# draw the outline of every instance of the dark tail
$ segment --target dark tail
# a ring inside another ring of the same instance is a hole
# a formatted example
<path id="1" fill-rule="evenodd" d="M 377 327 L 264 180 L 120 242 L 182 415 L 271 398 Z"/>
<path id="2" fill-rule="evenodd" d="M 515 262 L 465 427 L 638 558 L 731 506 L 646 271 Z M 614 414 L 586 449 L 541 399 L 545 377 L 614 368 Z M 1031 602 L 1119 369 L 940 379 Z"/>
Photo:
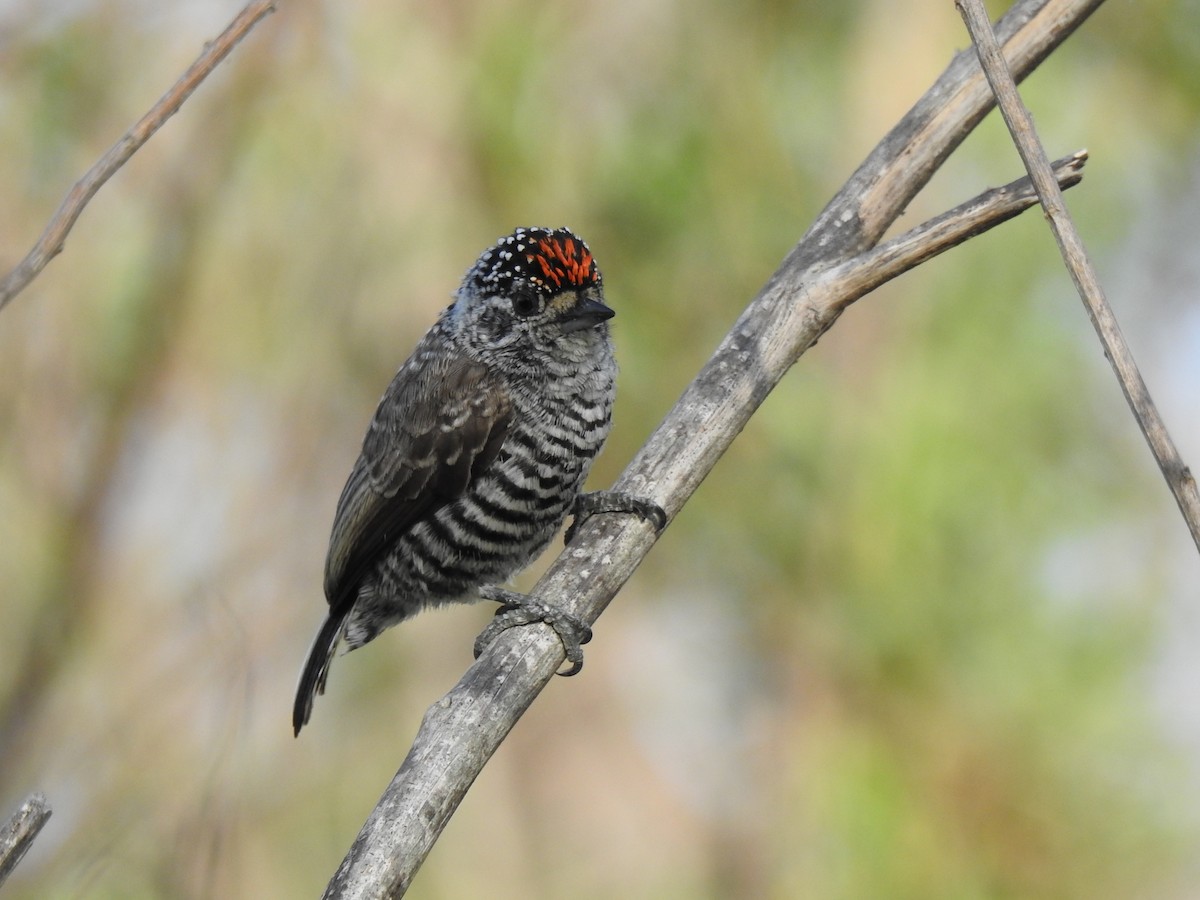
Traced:
<path id="1" fill-rule="evenodd" d="M 296 737 L 301 729 L 310 719 L 315 696 L 324 693 L 329 667 L 340 639 L 345 620 L 348 610 L 336 613 L 332 609 L 313 642 L 300 677 L 293 709 L 293 726 Z"/>

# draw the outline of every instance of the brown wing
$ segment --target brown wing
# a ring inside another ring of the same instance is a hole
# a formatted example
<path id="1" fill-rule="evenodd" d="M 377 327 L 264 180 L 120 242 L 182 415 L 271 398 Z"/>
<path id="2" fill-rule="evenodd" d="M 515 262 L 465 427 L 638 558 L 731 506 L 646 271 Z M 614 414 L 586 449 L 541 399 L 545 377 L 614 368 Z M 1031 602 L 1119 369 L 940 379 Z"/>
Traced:
<path id="1" fill-rule="evenodd" d="M 471 480 L 485 470 L 499 452 L 512 417 L 507 387 L 482 364 L 460 358 L 446 362 L 418 350 L 389 385 L 370 425 L 360 456 L 339 499 L 326 563 L 325 593 L 333 611 L 348 609 L 355 600 L 361 581 L 404 532 L 440 507 L 463 494 Z"/>

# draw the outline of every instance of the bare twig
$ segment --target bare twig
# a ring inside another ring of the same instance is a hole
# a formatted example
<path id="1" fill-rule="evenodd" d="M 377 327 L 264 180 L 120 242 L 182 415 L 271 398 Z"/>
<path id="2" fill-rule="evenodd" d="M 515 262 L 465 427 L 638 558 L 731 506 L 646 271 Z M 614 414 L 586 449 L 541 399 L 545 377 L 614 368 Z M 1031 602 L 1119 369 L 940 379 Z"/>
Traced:
<path id="1" fill-rule="evenodd" d="M 884 283 L 935 256 L 1017 215 L 1037 203 L 1037 195 L 1029 177 L 1023 177 L 1007 185 L 984 192 L 973 199 L 822 273 L 819 279 L 840 283 L 840 291 L 854 299 L 860 298 Z M 1064 191 L 1081 182 L 1088 154 L 1082 150 L 1052 163 L 1053 176 Z"/>
<path id="2" fill-rule="evenodd" d="M 131 157 L 182 105 L 201 83 L 261 19 L 274 10 L 276 0 L 254 0 L 245 6 L 220 36 L 206 44 L 201 54 L 166 94 L 106 152 L 70 190 L 34 246 L 24 258 L 0 283 L 0 310 L 27 286 L 63 248 L 68 235 L 82 211 L 96 193 Z"/>
<path id="3" fill-rule="evenodd" d="M 821 275 L 874 246 L 912 198 L 995 103 L 971 50 L 958 54 L 938 80 L 850 178 L 736 322 L 709 361 L 615 484 L 615 489 L 655 499 L 673 518 L 790 366 L 828 329 L 869 278 L 840 281 Z M 410 752 L 326 889 L 325 898 L 400 897 L 481 769 L 563 660 L 562 643 L 549 628 L 528 627 L 507 631 L 494 641 L 451 691 L 427 711 Z M 571 546 L 554 562 L 532 592 L 590 622 L 595 621 L 657 539 L 649 525 L 629 516 L 597 516 L 584 523 Z M 1014 51 L 1014 69 L 1025 76 L 1095 10 L 1102 0 L 1019 0 L 999 25 Z M 920 251 L 910 255 L 910 265 L 920 261 Z"/>
<path id="4" fill-rule="evenodd" d="M 1036 189 L 1063 258 L 1119 382 L 1126 399 L 1175 498 L 1196 545 L 1200 551 L 1200 493 L 1193 475 L 1184 463 L 1169 434 L 1126 343 L 1079 234 L 1068 211 L 1029 112 L 1021 100 L 981 0 L 956 0 L 1010 133 Z"/>
<path id="5" fill-rule="evenodd" d="M 4 883 L 28 850 L 39 833 L 50 817 L 51 811 L 43 794 L 35 793 L 26 801 L 12 818 L 0 828 L 0 887 Z"/>

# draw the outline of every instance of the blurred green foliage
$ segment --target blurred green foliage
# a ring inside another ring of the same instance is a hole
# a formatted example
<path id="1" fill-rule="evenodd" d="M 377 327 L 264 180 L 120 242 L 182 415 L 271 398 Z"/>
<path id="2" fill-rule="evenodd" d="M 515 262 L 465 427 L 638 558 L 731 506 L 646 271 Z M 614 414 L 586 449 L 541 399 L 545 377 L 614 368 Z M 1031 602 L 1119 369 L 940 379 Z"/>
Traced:
<path id="1" fill-rule="evenodd" d="M 381 389 L 482 248 L 517 224 L 569 224 L 586 237 L 605 271 L 623 372 L 616 427 L 593 483 L 610 483 L 829 196 L 967 39 L 950 3 L 882 3 L 384 3 L 282 4 L 86 210 L 61 257 L 0 318 L 0 581 L 7 627 L 0 632 L 0 799 L 9 810 L 35 788 L 47 792 L 56 814 L 9 887 L 11 897 L 316 897 L 402 757 L 423 711 L 458 678 L 489 609 L 463 607 L 420 618 L 339 663 L 302 741 L 290 738 L 292 680 L 320 615 L 324 546 L 335 500 Z M 1142 897 L 1186 895 L 1195 876 L 1197 762 L 1154 709 L 1164 608 L 1189 544 L 1166 492 L 1134 434 L 1042 225 L 1032 213 L 945 256 L 853 307 L 775 392 L 600 624 L 582 678 L 552 686 L 490 764 L 419 876 L 410 897 Z M 193 3 L 170 9 L 127 3 L 52 3 L 0 13 L 1 245 L 9 265 L 29 246 L 68 186 L 174 79 L 238 4 Z M 1118 273 L 1138 216 L 1181 195 L 1178 161 L 1195 155 L 1200 47 L 1194 3 L 1108 4 L 1025 87 L 1052 154 L 1089 146 L 1094 160 L 1069 201 L 1103 266 Z M 911 206 L 906 226 L 1019 173 L 1002 127 L 990 118 Z M 1153 293 L 1125 311 L 1144 333 L 1171 329 Z"/>

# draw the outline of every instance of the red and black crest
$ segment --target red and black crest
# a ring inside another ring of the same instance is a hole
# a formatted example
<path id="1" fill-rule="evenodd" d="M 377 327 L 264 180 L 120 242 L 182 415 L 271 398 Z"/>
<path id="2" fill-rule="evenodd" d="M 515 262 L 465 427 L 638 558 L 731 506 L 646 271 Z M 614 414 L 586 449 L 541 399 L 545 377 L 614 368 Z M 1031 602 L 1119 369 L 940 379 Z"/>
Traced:
<path id="1" fill-rule="evenodd" d="M 540 293 L 551 295 L 567 289 L 574 289 L 601 284 L 601 275 L 585 242 L 568 229 L 519 228 L 510 235 L 503 238 L 483 254 L 468 275 L 468 280 L 473 281 L 480 292 L 489 294 L 508 293 L 515 281 L 522 281 L 533 286 Z"/>

